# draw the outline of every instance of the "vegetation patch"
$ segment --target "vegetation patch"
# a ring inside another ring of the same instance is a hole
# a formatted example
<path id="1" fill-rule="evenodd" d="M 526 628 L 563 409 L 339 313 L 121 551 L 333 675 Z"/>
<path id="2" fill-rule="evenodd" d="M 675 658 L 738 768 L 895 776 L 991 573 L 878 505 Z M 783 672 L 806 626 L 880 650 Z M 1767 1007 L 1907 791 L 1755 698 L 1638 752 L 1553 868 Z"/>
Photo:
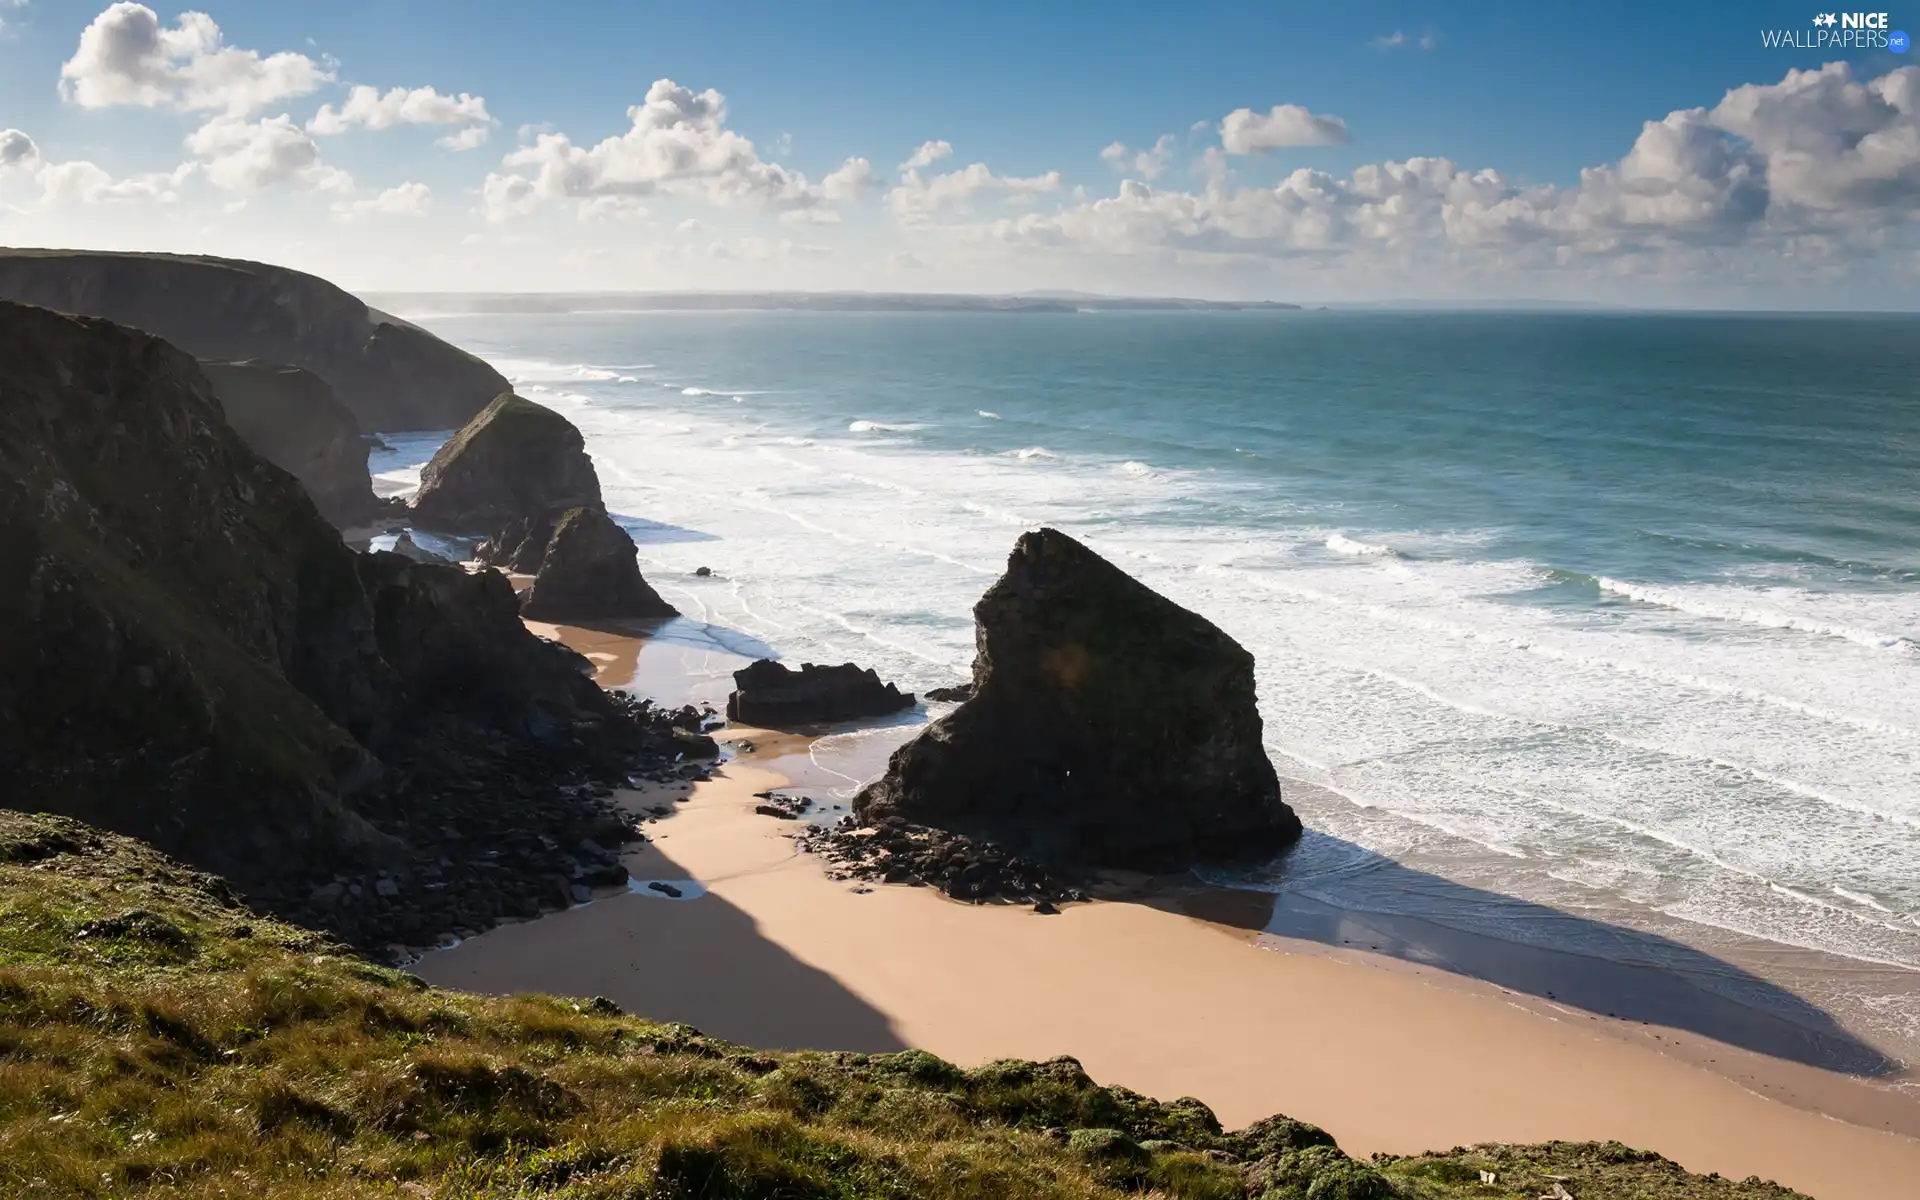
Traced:
<path id="1" fill-rule="evenodd" d="M 1614 1145 L 1484 1146 L 1362 1164 L 1342 1154 L 1323 1130 L 1279 1116 L 1230 1133 L 1195 1099 L 1162 1102 L 1092 1081 L 1075 1060 L 998 1061 L 967 1070 L 929 1054 L 771 1053 L 731 1046 L 689 1028 L 627 1016 L 605 1000 L 482 997 L 433 989 L 406 973 L 364 962 L 327 938 L 242 909 L 218 879 L 183 869 L 141 844 L 63 820 L 0 812 L 0 1197 L 314 1200 L 364 1196 L 466 1200 L 1096 1200 L 1126 1195 L 1182 1200 L 1532 1200 L 1558 1183 L 1580 1200 L 1796 1200 L 1774 1184 L 1694 1176 L 1657 1157 Z"/>

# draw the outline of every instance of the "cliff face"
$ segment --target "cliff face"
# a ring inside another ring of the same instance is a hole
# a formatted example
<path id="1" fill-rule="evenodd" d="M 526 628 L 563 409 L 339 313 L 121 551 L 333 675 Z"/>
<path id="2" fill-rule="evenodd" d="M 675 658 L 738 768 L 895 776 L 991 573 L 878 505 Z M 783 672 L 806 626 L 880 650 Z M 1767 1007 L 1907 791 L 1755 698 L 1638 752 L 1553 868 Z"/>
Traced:
<path id="1" fill-rule="evenodd" d="M 133 833 L 222 867 L 239 865 L 271 844 L 367 844 L 379 839 L 344 802 L 378 776 L 378 766 L 346 727 L 371 734 L 384 720 L 382 694 L 391 687 L 349 553 L 290 475 L 253 454 L 230 428 L 194 360 L 159 340 L 118 326 L 0 302 L 0 804 L 62 811 Z"/>
<path id="2" fill-rule="evenodd" d="M 324 516 L 338 525 L 350 525 L 369 516 L 375 504 L 368 467 L 368 448 L 354 414 L 341 403 L 325 380 L 302 368 L 250 360 L 235 362 L 204 361 L 200 364 L 224 410 L 227 422 L 253 450 L 297 477 Z"/>
<path id="3" fill-rule="evenodd" d="M 296 271 L 251 262 L 171 255 L 42 250 L 0 250 L 0 298 L 113 321 L 152 332 L 199 359 L 252 359 L 301 367 L 322 377 L 367 431 L 458 428 L 510 385 L 487 364 L 417 328 L 381 314 L 332 284 Z"/>
<path id="4" fill-rule="evenodd" d="M 162 340 L 123 326 L 0 302 L 0 807 L 65 813 L 140 838 L 233 878 L 284 911 L 301 907 L 315 878 L 365 881 L 313 888 L 313 917 L 359 940 L 418 936 L 532 912 L 576 866 L 569 855 L 600 817 L 579 799 L 585 785 L 625 778 L 628 761 L 653 738 L 587 676 L 583 659 L 526 632 L 504 577 L 348 550 L 292 476 L 254 453 L 229 426 L 198 364 Z M 511 863 L 468 865 L 474 831 L 494 831 L 516 847 Z"/>
<path id="5" fill-rule="evenodd" d="M 1198 860 L 1261 857 L 1300 837 L 1301 822 L 1282 800 L 1276 774 L 1263 749 L 1251 655 L 1217 627 L 1155 593 L 1062 532 L 1046 529 L 1021 536 L 1001 577 L 976 604 L 977 646 L 972 697 L 892 755 L 886 775 L 855 798 L 859 818 L 875 823 L 891 818 L 995 838 L 1044 860 L 1103 867 L 1180 870 Z"/>

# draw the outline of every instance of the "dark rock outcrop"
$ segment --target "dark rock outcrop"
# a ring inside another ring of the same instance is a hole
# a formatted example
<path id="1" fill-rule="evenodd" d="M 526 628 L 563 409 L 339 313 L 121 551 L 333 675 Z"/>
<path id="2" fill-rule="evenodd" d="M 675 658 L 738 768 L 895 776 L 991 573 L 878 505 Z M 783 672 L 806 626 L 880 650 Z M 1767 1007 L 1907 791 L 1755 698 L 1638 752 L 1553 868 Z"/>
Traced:
<path id="1" fill-rule="evenodd" d="M 352 295 L 314 276 L 279 267 L 243 261 L 149 253 L 0 249 L 0 298 L 105 319 L 149 331 L 199 359 L 252 359 L 301 367 L 324 378 L 365 431 L 457 428 L 509 387 L 508 381 L 483 361 L 410 324 L 371 309 Z"/>
<path id="2" fill-rule="evenodd" d="M 544 621 L 571 621 L 666 617 L 678 614 L 641 576 L 633 539 L 603 511 L 578 507 L 565 513 L 554 529 L 535 578 L 522 603 L 522 615 Z"/>
<path id="3" fill-rule="evenodd" d="M 475 551 L 475 559 L 482 564 L 520 574 L 531 575 L 539 570 L 553 534 L 554 522 L 551 517 L 540 516 L 531 518 L 521 517 L 509 521 L 491 536 L 480 543 Z"/>
<path id="4" fill-rule="evenodd" d="M 916 697 L 880 680 L 875 670 L 847 663 L 836 666 L 805 664 L 797 672 L 772 659 L 761 659 L 734 673 L 736 688 L 727 701 L 727 718 L 740 723 L 774 729 L 888 715 L 912 706 Z"/>
<path id="5" fill-rule="evenodd" d="M 931 689 L 924 694 L 927 700 L 946 703 L 957 703 L 970 699 L 973 693 L 973 684 L 969 682 L 964 684 Z"/>
<path id="6" fill-rule="evenodd" d="M 868 824 L 896 820 L 986 836 L 1046 862 L 1154 870 L 1177 870 L 1203 859 L 1237 859 L 1268 854 L 1299 838 L 1301 823 L 1281 799 L 1277 778 L 1262 746 L 1251 655 L 1211 623 L 1161 597 L 1065 534 L 1045 528 L 1020 537 L 1003 576 L 976 604 L 977 644 L 972 698 L 893 753 L 886 774 L 856 797 L 855 814 Z"/>
<path id="7" fill-rule="evenodd" d="M 693 755 L 699 734 L 675 732 L 698 714 L 657 714 L 599 689 L 579 655 L 529 634 L 504 576 L 349 551 L 293 477 L 253 452 L 230 427 L 199 365 L 163 341 L 121 326 L 0 302 L 0 807 L 59 812 L 137 837 L 230 878 L 257 901 L 375 946 L 537 912 L 557 877 L 603 869 L 568 849 L 607 832 L 608 815 L 595 799 L 639 769 Z"/>
<path id="8" fill-rule="evenodd" d="M 236 362 L 202 361 L 201 365 L 231 426 L 254 451 L 296 476 L 323 515 L 337 525 L 347 526 L 368 518 L 376 508 L 367 463 L 369 447 L 352 412 L 341 403 L 325 380 L 303 368 L 246 360 Z"/>
<path id="9" fill-rule="evenodd" d="M 604 511 L 597 477 L 579 431 L 561 415 L 508 392 L 497 397 L 439 450 L 422 472 L 421 485 L 411 502 L 415 518 L 422 525 L 469 532 L 497 530 L 513 521 L 554 520 L 575 507 Z"/>

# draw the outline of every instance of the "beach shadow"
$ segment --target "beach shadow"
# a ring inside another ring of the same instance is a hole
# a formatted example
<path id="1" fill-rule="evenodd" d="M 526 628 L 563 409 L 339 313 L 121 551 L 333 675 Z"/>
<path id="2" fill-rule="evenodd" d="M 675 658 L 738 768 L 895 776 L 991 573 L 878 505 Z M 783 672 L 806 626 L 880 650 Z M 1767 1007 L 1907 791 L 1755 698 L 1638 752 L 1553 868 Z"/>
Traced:
<path id="1" fill-rule="evenodd" d="M 494 994 L 542 993 L 576 997 L 603 996 L 645 1020 L 691 1023 L 710 1036 L 761 1049 L 890 1052 L 908 1048 L 888 1017 L 833 979 L 762 936 L 752 916 L 690 880 L 688 872 L 650 843 L 623 857 L 641 887 L 520 924 L 498 927 L 478 940 L 424 957 L 413 970 L 435 985 Z M 680 899 L 644 888 L 644 881 L 663 881 L 683 893 Z"/>
<path id="2" fill-rule="evenodd" d="M 1901 1075 L 1903 1065 L 1849 1032 L 1823 1009 L 1788 990 L 1723 959 L 1660 935 L 1628 928 L 1455 882 L 1414 869 L 1360 847 L 1312 830 L 1282 863 L 1278 892 L 1215 889 L 1152 903 L 1243 930 L 1362 951 L 1457 974 L 1598 1016 L 1683 1030 L 1768 1056 L 1863 1078 Z M 1289 859 L 1326 860 L 1337 855 L 1342 887 L 1358 885 L 1392 911 L 1361 910 L 1319 900 L 1309 894 L 1325 872 L 1309 871 L 1291 882 L 1286 875 Z M 1468 931 L 1448 921 L 1450 916 L 1495 914 L 1504 928 L 1528 931 L 1531 941 L 1515 941 Z"/>

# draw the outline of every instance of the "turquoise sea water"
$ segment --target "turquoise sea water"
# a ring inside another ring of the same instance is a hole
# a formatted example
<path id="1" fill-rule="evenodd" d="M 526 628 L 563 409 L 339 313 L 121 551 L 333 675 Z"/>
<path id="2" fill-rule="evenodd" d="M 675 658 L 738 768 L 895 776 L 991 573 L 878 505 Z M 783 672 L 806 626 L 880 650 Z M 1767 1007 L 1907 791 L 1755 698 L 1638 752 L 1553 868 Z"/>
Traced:
<path id="1" fill-rule="evenodd" d="M 1296 313 L 1070 315 L 665 313 L 420 317 L 423 324 L 496 362 L 526 395 L 565 411 L 585 432 L 612 507 L 636 533 L 647 575 L 685 612 L 807 660 L 859 660 L 917 691 L 963 678 L 973 647 L 969 610 L 1022 528 L 1055 524 L 1229 632 L 1255 653 L 1269 748 L 1314 836 L 1294 856 L 1236 880 L 1341 904 L 1433 915 L 1432 878 L 1485 897 L 1445 915 L 1463 927 L 1536 942 L 1576 936 L 1538 914 L 1572 912 L 1713 946 L 1807 948 L 1892 967 L 1920 968 L 1920 321 L 1905 317 Z M 1855 1005 L 1887 1028 L 1920 1022 L 1863 992 Z"/>

